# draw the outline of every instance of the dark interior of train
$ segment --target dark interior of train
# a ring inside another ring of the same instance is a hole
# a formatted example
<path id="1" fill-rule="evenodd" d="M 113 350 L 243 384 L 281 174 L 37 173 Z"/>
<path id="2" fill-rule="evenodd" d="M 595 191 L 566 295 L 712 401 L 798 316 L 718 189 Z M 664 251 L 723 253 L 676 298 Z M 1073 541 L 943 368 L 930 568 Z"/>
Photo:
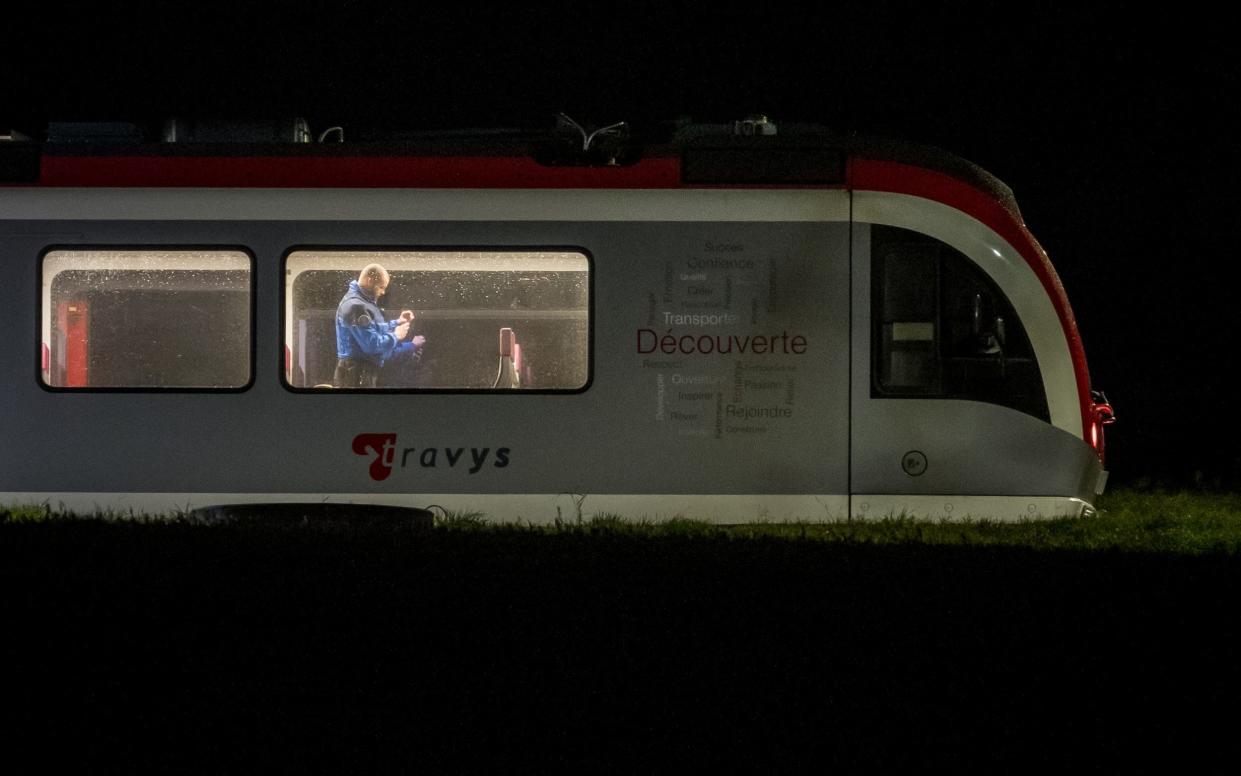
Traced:
<path id="1" fill-rule="evenodd" d="M 926 235 L 895 227 L 876 225 L 872 227 L 872 354 L 874 361 L 872 392 L 873 397 L 917 397 L 966 399 L 1008 406 L 1047 421 L 1050 416 L 1040 371 L 1024 327 L 1000 289 L 975 264 L 954 249 Z"/>
<path id="2" fill-rule="evenodd" d="M 248 386 L 252 375 L 251 278 L 246 270 L 67 268 L 51 277 L 45 381 L 51 388 L 234 389 Z M 390 319 L 411 308 L 417 317 L 408 337 L 425 337 L 418 351 L 390 359 L 381 370 L 377 388 L 467 390 L 579 390 L 589 378 L 589 280 L 587 271 L 529 269 L 529 260 L 522 269 L 475 271 L 467 269 L 393 270 L 387 293 L 380 303 Z M 296 274 L 291 303 L 290 382 L 295 389 L 330 386 L 336 362 L 335 308 L 357 271 L 334 269 L 310 269 Z"/>
<path id="3" fill-rule="evenodd" d="M 239 270 L 92 270 L 59 271 L 51 285 L 52 336 L 50 343 L 48 382 L 53 387 L 88 388 L 239 388 L 249 384 L 251 373 L 250 273 Z"/>
<path id="4" fill-rule="evenodd" d="M 409 308 L 416 315 L 410 336 L 424 336 L 426 342 L 413 354 L 396 357 L 380 371 L 378 388 L 483 390 L 497 388 L 572 390 L 584 387 L 588 378 L 588 287 L 585 271 L 392 271 L 390 285 L 380 304 L 390 320 Z M 292 385 L 301 389 L 331 384 L 336 361 L 335 312 L 342 295 L 355 273 L 339 270 L 310 270 L 299 273 L 293 287 Z M 500 331 L 512 329 L 521 354 L 519 374 L 501 384 L 496 383 L 501 366 Z"/>

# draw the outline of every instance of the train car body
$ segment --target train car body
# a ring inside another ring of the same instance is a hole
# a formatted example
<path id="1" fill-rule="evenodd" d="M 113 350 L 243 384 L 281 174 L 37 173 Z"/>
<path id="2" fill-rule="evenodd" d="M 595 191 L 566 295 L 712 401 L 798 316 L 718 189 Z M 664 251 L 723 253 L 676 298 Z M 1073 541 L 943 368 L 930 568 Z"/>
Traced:
<path id="1" fill-rule="evenodd" d="M 0 502 L 162 512 L 232 502 L 339 501 L 445 507 L 534 522 L 601 511 L 654 520 L 676 515 L 728 522 L 910 516 L 1011 518 L 1082 515 L 1103 488 L 1102 428 L 1111 410 L 1094 399 L 1076 325 L 1061 285 L 1002 184 L 960 160 L 919 149 L 842 142 L 821 132 L 787 132 L 769 137 L 706 132 L 623 159 L 550 161 L 521 143 L 349 146 L 42 146 L 30 171 L 0 186 L 0 251 L 7 330 L 0 340 L 4 440 L 0 453 Z M 334 389 L 339 303 L 363 265 L 382 264 L 391 276 L 382 316 L 413 310 L 421 347 L 386 362 L 373 389 Z"/>

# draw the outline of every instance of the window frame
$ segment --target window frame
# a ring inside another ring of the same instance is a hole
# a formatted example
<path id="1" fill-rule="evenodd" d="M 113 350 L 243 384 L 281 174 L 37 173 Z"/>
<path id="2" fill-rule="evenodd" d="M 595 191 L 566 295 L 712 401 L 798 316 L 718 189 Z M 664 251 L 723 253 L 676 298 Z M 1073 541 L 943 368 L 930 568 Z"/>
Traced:
<path id="1" fill-rule="evenodd" d="M 1002 286 L 969 255 L 942 239 L 910 227 L 885 224 L 871 224 L 870 249 L 870 382 L 870 399 L 970 401 L 1005 407 L 1045 422 L 1051 423 L 1050 408 L 1043 371 L 1025 322 L 1017 315 L 1016 307 Z M 1005 319 L 1016 322 L 1030 351 L 1029 360 L 1033 363 L 1038 379 L 1038 390 L 1042 398 L 1042 415 L 1008 402 L 999 402 L 976 395 L 964 395 L 947 390 L 943 367 L 946 361 L 944 334 L 944 303 L 945 249 L 959 260 L 994 297 L 1002 302 L 1011 314 Z M 878 307 L 887 270 L 875 251 L 875 227 L 908 232 L 911 236 L 936 243 L 934 305 L 935 349 L 938 390 L 915 391 L 900 387 L 891 388 L 882 385 L 883 318 L 886 311 Z"/>
<path id="2" fill-rule="evenodd" d="M 255 385 L 257 377 L 257 330 L 258 262 L 255 252 L 247 246 L 236 244 L 159 243 L 153 244 L 126 243 L 50 244 L 41 249 L 37 258 L 34 289 L 35 296 L 36 324 L 34 358 L 34 376 L 36 384 L 46 392 L 81 394 L 88 393 L 149 394 L 160 393 L 193 394 L 234 394 L 248 392 Z M 42 325 L 44 310 L 43 288 L 45 263 L 50 255 L 59 251 L 71 252 L 118 252 L 145 253 L 182 251 L 189 252 L 230 252 L 243 254 L 249 262 L 248 347 L 247 357 L 248 378 L 244 384 L 237 386 L 59 386 L 50 384 L 44 379 Z"/>
<path id="3" fill-rule="evenodd" d="M 431 245 L 389 244 L 372 245 L 348 243 L 341 244 L 302 243 L 289 246 L 282 254 L 279 265 L 280 288 L 278 338 L 279 383 L 289 393 L 316 395 L 437 395 L 511 396 L 572 395 L 585 393 L 593 387 L 595 371 L 595 288 L 596 266 L 594 254 L 584 246 L 559 244 L 534 244 L 530 245 L 504 244 L 435 244 Z M 365 388 L 332 388 L 297 387 L 290 383 L 284 359 L 288 343 L 285 332 L 291 290 L 288 286 L 288 260 L 295 252 L 327 252 L 384 254 L 407 253 L 540 253 L 575 253 L 585 258 L 587 278 L 586 378 L 581 386 L 574 388 L 441 388 L 421 387 Z"/>

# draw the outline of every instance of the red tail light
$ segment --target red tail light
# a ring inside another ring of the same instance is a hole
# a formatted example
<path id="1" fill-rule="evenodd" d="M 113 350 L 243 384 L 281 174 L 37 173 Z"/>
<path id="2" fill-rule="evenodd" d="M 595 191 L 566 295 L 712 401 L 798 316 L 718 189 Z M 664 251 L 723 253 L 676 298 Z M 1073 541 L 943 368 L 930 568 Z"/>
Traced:
<path id="1" fill-rule="evenodd" d="M 1101 462 L 1105 463 L 1105 433 L 1103 427 L 1114 423 L 1116 419 L 1114 411 L 1103 392 L 1092 390 L 1093 412 L 1094 417 L 1091 426 L 1091 437 L 1090 442 L 1099 457 Z"/>

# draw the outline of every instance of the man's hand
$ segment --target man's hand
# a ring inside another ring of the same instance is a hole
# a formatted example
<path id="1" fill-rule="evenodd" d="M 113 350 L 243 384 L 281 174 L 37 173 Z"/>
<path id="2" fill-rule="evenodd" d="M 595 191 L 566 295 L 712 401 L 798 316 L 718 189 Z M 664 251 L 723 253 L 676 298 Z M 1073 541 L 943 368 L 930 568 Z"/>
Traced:
<path id="1" fill-rule="evenodd" d="M 409 310 L 403 310 L 399 317 L 399 321 L 403 323 L 412 323 L 415 317 L 413 311 Z"/>
<path id="2" fill-rule="evenodd" d="M 425 336 L 421 335 L 416 335 L 411 340 L 413 344 L 416 348 L 420 348 L 424 344 L 426 340 Z"/>
<path id="3" fill-rule="evenodd" d="M 393 331 L 393 333 L 398 342 L 405 339 L 409 332 L 411 322 L 407 321 L 398 325 Z"/>

